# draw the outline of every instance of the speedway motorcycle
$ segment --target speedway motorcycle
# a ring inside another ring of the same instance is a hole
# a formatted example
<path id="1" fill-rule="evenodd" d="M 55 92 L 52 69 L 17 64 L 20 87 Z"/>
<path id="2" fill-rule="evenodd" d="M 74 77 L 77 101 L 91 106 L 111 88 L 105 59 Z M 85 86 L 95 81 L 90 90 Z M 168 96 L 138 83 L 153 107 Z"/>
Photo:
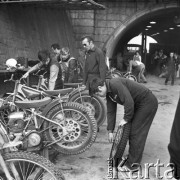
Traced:
<path id="1" fill-rule="evenodd" d="M 32 85 L 32 87 L 34 88 L 29 87 L 25 84 L 27 83 L 21 84 L 19 84 L 17 93 L 16 98 L 23 100 L 24 99 L 31 98 L 29 99 L 38 98 L 42 98 L 42 95 L 48 94 L 52 97 L 57 98 L 57 95 L 59 95 L 59 91 L 62 92 L 62 91 L 67 92 L 66 95 L 68 97 L 68 101 L 71 102 L 76 102 L 83 105 L 89 112 L 93 115 L 97 122 L 97 126 L 100 127 L 104 122 L 106 118 L 106 109 L 104 100 L 96 95 L 90 96 L 88 91 L 81 87 L 82 85 L 82 83 L 64 83 L 65 90 L 57 90 L 49 91 L 48 88 L 47 84 L 47 80 L 45 77 L 45 73 L 41 73 L 41 71 L 39 71 L 35 74 L 34 75 L 38 77 L 38 84 L 36 85 Z M 27 94 L 25 91 L 35 91 L 33 88 L 45 92 L 40 95 L 38 90 L 37 94 L 33 92 L 33 96 L 29 96 L 27 98 Z M 11 93 L 3 95 L 6 97 L 10 95 L 10 94 Z"/>

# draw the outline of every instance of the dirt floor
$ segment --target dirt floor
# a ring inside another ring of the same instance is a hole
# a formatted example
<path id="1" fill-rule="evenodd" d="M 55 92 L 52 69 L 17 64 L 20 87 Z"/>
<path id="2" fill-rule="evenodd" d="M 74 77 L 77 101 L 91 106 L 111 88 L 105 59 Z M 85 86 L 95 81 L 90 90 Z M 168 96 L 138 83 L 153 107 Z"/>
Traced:
<path id="1" fill-rule="evenodd" d="M 158 160 L 162 163 L 164 167 L 160 167 L 160 174 L 164 179 L 169 179 L 163 174 L 171 168 L 167 167 L 169 160 L 169 156 L 167 148 L 169 141 L 170 132 L 177 104 L 179 98 L 180 80 L 176 79 L 174 87 L 169 84 L 164 86 L 164 78 L 159 78 L 152 76 L 147 76 L 148 82 L 145 86 L 152 90 L 158 99 L 159 105 L 158 110 L 150 130 L 146 144 L 142 161 L 142 172 L 146 179 L 157 179 L 156 174 L 157 170 L 153 167 L 149 169 L 149 175 L 148 177 L 145 171 L 145 163 L 152 163 L 156 164 Z M 67 180 L 107 180 L 108 166 L 107 160 L 109 156 L 111 145 L 108 141 L 108 136 L 106 128 L 107 123 L 106 122 L 100 127 L 100 131 L 97 136 L 95 143 L 85 152 L 81 154 L 74 156 L 66 156 L 59 154 L 56 159 L 56 165 L 61 168 L 63 173 Z M 119 120 L 121 120 L 123 116 L 123 107 L 119 105 L 117 115 Z M 121 173 L 119 173 L 119 179 L 125 179 Z M 127 154 L 127 148 L 125 153 Z"/>

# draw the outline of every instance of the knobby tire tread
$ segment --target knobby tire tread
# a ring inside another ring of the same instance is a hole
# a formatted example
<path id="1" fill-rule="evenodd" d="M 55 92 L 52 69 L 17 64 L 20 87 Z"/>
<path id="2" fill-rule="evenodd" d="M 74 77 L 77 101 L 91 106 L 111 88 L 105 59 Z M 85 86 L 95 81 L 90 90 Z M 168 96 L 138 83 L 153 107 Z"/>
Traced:
<path id="1" fill-rule="evenodd" d="M 54 174 L 55 178 L 58 180 L 65 180 L 64 176 L 60 170 L 61 169 L 59 169 L 51 162 L 47 159 L 42 156 L 39 155 L 31 152 L 21 151 L 17 151 L 19 152 L 11 152 L 2 154 L 3 157 L 5 161 L 8 160 L 12 159 L 29 160 L 36 163 L 37 164 L 39 164 L 46 168 L 53 174 Z"/>
<path id="2" fill-rule="evenodd" d="M 131 123 L 126 123 L 123 128 L 123 130 L 120 128 L 122 127 L 118 127 L 115 137 L 116 139 L 117 137 L 118 131 L 121 131 L 122 130 L 123 131 L 122 134 L 121 138 L 118 143 L 117 147 L 117 151 L 116 151 L 114 156 L 112 158 L 112 150 L 111 148 L 110 159 L 114 159 L 114 160 L 118 159 L 118 161 L 120 161 L 124 153 L 127 143 L 127 142 L 129 138 L 131 127 Z M 114 145 L 114 144 L 116 141 L 114 140 L 112 147 L 113 149 Z"/>

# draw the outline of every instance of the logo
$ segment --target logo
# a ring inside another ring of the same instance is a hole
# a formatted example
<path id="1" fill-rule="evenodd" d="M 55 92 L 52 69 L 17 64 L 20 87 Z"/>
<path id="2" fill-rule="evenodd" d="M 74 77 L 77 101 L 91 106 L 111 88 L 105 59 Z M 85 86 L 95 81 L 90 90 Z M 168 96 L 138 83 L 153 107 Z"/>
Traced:
<path id="1" fill-rule="evenodd" d="M 138 167 L 135 171 L 126 169 L 124 168 L 119 168 L 119 165 L 117 168 L 116 173 L 113 172 L 115 172 L 113 167 L 114 163 L 112 159 L 108 159 L 108 173 L 107 175 L 108 179 L 112 179 L 116 176 L 118 176 L 118 174 L 125 179 L 135 179 L 135 180 L 139 179 L 143 179 L 148 180 L 146 179 L 151 179 L 150 174 L 150 169 L 154 169 L 155 171 L 155 175 L 158 180 L 162 180 L 163 178 L 171 180 L 174 176 L 175 169 L 176 169 L 174 164 L 173 163 L 169 163 L 166 165 L 165 165 L 159 161 L 161 160 L 159 159 L 158 158 L 156 163 L 145 163 L 144 165 L 136 163 L 132 164 L 132 167 Z M 161 172 L 161 167 L 163 167 L 168 168 L 164 170 L 166 171 Z"/>

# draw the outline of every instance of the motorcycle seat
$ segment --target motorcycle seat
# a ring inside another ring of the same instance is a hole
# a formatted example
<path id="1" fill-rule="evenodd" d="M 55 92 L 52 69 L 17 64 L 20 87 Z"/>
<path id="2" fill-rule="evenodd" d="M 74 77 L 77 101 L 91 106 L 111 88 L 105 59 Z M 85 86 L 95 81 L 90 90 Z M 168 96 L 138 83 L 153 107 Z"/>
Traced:
<path id="1" fill-rule="evenodd" d="M 38 100 L 29 100 L 31 101 L 27 100 L 19 101 L 15 101 L 15 105 L 22 109 L 37 108 L 44 106 L 50 103 L 52 100 L 50 97 L 45 97 L 45 98 Z"/>
<path id="2" fill-rule="evenodd" d="M 52 90 L 46 90 L 44 91 L 47 95 L 52 96 L 58 96 L 60 94 L 62 96 L 63 96 L 70 93 L 71 91 L 72 93 L 73 88 L 64 88 L 66 89 Z"/>
<path id="3" fill-rule="evenodd" d="M 30 98 L 34 98 L 39 96 L 43 93 L 42 92 L 36 89 L 26 86 L 22 86 L 22 90 L 25 95 L 28 99 Z"/>

